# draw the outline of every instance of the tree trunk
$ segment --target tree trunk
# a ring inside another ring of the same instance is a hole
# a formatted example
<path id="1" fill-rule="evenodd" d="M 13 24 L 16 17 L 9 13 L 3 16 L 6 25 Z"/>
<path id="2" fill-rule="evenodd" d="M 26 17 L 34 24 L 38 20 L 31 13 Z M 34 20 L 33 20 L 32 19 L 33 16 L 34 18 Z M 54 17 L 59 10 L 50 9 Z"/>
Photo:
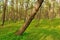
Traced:
<path id="1" fill-rule="evenodd" d="M 15 33 L 18 35 L 22 35 L 29 25 L 34 18 L 42 4 L 44 0 L 37 0 L 36 4 L 35 5 L 29 18 L 24 24 L 21 29 L 20 29 Z"/>
<path id="2" fill-rule="evenodd" d="M 11 19 L 14 23 L 15 20 L 15 16 L 14 7 L 14 0 L 11 0 Z"/>
<path id="3" fill-rule="evenodd" d="M 5 19 L 5 15 L 6 11 L 7 1 L 9 0 L 5 0 L 4 3 L 3 13 L 2 17 L 3 15 L 2 25 L 4 25 Z"/>
<path id="4" fill-rule="evenodd" d="M 24 21 L 25 23 L 28 19 L 28 12 L 27 14 L 28 8 L 29 0 L 28 0 L 24 3 L 26 3 L 25 8 L 25 12 L 24 16 L 25 15 Z"/>
<path id="5" fill-rule="evenodd" d="M 16 8 L 15 19 L 15 23 L 18 19 L 18 0 L 16 0 Z"/>

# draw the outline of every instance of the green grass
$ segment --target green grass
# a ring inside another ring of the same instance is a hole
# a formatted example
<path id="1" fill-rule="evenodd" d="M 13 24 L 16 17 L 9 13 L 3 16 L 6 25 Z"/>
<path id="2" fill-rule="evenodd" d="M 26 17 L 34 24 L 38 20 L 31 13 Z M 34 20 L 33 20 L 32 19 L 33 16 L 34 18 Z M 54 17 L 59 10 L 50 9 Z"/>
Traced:
<path id="1" fill-rule="evenodd" d="M 13 22 L 9 23 L 7 21 L 3 27 L 1 25 L 0 30 L 0 40 L 60 40 L 60 19 L 46 20 L 48 19 L 42 19 L 40 20 L 33 20 L 27 29 L 23 34 L 24 35 L 15 35 L 15 32 L 22 26 L 24 22 L 22 21 L 14 23 Z"/>

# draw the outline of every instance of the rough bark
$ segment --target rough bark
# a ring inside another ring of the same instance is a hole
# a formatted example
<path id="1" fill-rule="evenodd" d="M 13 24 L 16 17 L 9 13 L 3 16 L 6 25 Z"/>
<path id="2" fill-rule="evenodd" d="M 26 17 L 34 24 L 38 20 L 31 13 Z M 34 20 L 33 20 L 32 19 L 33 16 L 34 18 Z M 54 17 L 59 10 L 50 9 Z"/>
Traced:
<path id="1" fill-rule="evenodd" d="M 42 4 L 44 0 L 37 0 L 36 4 L 35 5 L 29 18 L 23 25 L 22 28 L 21 28 L 15 33 L 18 35 L 22 35 L 29 25 L 34 18 Z"/>

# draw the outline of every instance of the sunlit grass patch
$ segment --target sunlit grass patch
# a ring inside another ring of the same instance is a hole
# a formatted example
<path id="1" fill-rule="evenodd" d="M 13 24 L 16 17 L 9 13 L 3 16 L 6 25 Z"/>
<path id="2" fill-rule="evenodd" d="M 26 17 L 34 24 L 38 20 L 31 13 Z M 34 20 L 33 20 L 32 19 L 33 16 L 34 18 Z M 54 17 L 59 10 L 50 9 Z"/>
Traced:
<path id="1" fill-rule="evenodd" d="M 33 20 L 27 29 L 23 34 L 24 35 L 19 36 L 21 35 L 15 35 L 15 32 L 22 26 L 24 22 L 23 21 L 19 21 L 15 23 L 13 23 L 13 22 L 8 24 L 6 23 L 3 28 L 0 28 L 0 40 L 60 40 L 60 20 L 59 22 L 60 19 L 49 20 L 45 19 L 47 20 L 42 19 L 40 20 Z"/>

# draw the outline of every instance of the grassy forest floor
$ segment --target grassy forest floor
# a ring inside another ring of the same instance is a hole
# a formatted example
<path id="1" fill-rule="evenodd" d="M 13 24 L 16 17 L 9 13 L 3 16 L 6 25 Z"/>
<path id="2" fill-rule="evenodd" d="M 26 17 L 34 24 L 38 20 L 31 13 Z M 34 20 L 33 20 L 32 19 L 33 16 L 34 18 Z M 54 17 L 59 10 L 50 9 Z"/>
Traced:
<path id="1" fill-rule="evenodd" d="M 43 19 L 39 20 L 33 20 L 30 25 L 24 33 L 24 34 L 20 36 L 21 35 L 15 35 L 15 32 L 22 26 L 24 22 L 22 21 L 19 22 L 19 21 L 15 23 L 11 22 L 10 23 L 6 22 L 5 21 L 5 25 L 3 26 L 4 27 L 0 26 L 0 40 L 60 40 L 60 19 L 46 20 L 48 19 Z"/>

